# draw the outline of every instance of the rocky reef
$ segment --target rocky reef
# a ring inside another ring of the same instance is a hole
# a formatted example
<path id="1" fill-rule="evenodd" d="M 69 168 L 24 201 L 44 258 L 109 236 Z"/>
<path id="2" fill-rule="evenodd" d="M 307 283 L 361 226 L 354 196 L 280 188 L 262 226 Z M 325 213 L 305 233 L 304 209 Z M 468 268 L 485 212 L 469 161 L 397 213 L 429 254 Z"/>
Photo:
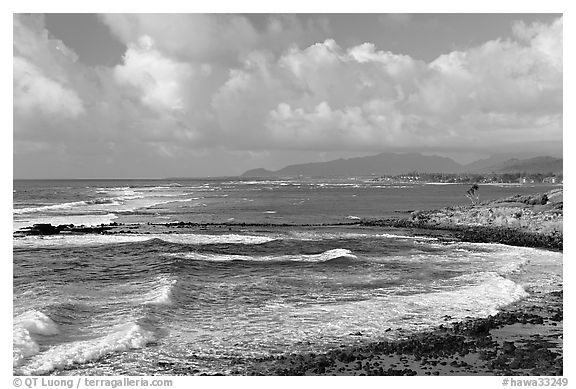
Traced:
<path id="1" fill-rule="evenodd" d="M 361 224 L 367 226 L 382 226 L 431 230 L 441 230 L 452 231 L 457 238 L 472 242 L 490 242 L 529 247 L 537 247 L 563 250 L 563 196 L 562 189 L 557 189 L 547 193 L 528 195 L 517 195 L 502 199 L 488 201 L 475 205 L 443 208 L 439 210 L 422 210 L 414 211 L 406 218 L 363 220 Z"/>
<path id="2" fill-rule="evenodd" d="M 47 235 L 70 234 L 95 234 L 104 233 L 112 229 L 117 226 L 116 222 L 108 225 L 102 224 L 98 226 L 86 226 L 82 225 L 78 226 L 72 224 L 55 226 L 49 223 L 42 223 L 40 224 L 35 224 L 29 227 L 24 227 L 14 234 L 15 236 L 22 235 Z"/>

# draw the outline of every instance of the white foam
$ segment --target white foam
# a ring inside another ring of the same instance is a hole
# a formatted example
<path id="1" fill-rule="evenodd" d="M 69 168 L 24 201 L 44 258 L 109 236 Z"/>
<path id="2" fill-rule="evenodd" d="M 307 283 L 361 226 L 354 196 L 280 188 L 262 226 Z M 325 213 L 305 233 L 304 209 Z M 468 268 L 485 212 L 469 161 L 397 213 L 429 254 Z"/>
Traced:
<path id="1" fill-rule="evenodd" d="M 61 235 L 39 236 L 29 236 L 13 238 L 13 248 L 42 247 L 75 246 L 84 246 L 108 244 L 116 244 L 123 243 L 140 242 L 152 239 L 152 237 L 145 235 L 122 235 L 118 234 L 112 235 L 104 235 L 87 234 L 83 235 Z"/>
<path id="2" fill-rule="evenodd" d="M 357 258 L 350 250 L 338 248 L 340 249 L 332 249 L 318 254 L 304 255 L 289 255 L 267 256 L 253 256 L 239 255 L 217 254 L 207 254 L 194 252 L 188 253 L 170 253 L 164 255 L 174 257 L 182 257 L 194 260 L 212 262 L 246 261 L 261 262 L 308 262 L 312 263 L 317 262 L 324 262 L 340 257 L 355 259 Z"/>
<path id="3" fill-rule="evenodd" d="M 48 205 L 35 207 L 17 208 L 13 209 L 13 215 L 19 215 L 42 212 L 46 212 L 62 210 L 69 210 L 79 208 L 93 209 L 103 205 L 110 206 L 122 205 L 117 201 L 134 198 L 140 198 L 143 196 L 135 196 L 131 195 L 129 196 L 123 196 L 116 198 L 98 198 L 90 200 L 72 202 Z"/>
<path id="4" fill-rule="evenodd" d="M 14 324 L 27 330 L 31 333 L 43 335 L 54 335 L 60 332 L 56 323 L 54 322 L 47 316 L 41 312 L 33 310 L 32 311 L 28 311 L 20 315 L 14 319 Z"/>
<path id="5" fill-rule="evenodd" d="M 260 181 L 236 181 L 225 183 L 223 184 L 242 185 L 275 185 L 284 186 L 298 184 L 289 181 L 275 180 L 264 180 Z"/>
<path id="6" fill-rule="evenodd" d="M 334 337 L 349 338 L 350 332 L 361 330 L 365 336 L 381 336 L 387 328 L 401 328 L 408 331 L 419 331 L 436 327 L 446 314 L 458 321 L 468 317 L 484 317 L 497 313 L 498 309 L 527 295 L 521 286 L 496 274 L 485 273 L 472 280 L 472 285 L 451 288 L 427 293 L 411 294 L 383 294 L 379 297 L 358 301 L 337 301 L 332 304 L 311 304 L 303 307 L 287 303 L 277 304 L 273 301 L 265 308 L 259 308 L 259 312 L 282 316 L 282 326 L 265 334 L 266 338 L 278 338 L 315 339 L 320 342 L 325 341 L 317 335 L 326 333 L 327 327 Z"/>
<path id="7" fill-rule="evenodd" d="M 146 196 L 135 194 L 127 194 L 129 195 L 124 195 L 117 198 L 120 200 L 129 200 L 140 199 L 144 199 L 145 197 Z"/>
<path id="8" fill-rule="evenodd" d="M 511 246 L 502 244 L 492 243 L 478 243 L 456 242 L 448 245 L 440 245 L 449 253 L 462 253 L 466 259 L 479 261 L 492 269 L 500 275 L 507 275 L 518 271 L 522 269 L 532 261 L 540 262 L 545 258 L 551 258 L 555 260 L 561 260 L 561 253 L 557 253 L 545 250 L 535 248 Z"/>
<path id="9" fill-rule="evenodd" d="M 94 226 L 102 224 L 108 224 L 118 217 L 113 213 L 108 213 L 103 215 L 92 214 L 82 215 L 68 215 L 48 216 L 28 217 L 25 219 L 15 219 L 13 222 L 13 226 L 14 230 L 32 226 L 35 224 L 40 224 L 65 225 L 72 224 L 77 225 Z"/>
<path id="10" fill-rule="evenodd" d="M 413 185 L 371 185 L 370 188 L 390 189 L 401 189 L 412 188 L 415 186 Z"/>
<path id="11" fill-rule="evenodd" d="M 44 352 L 34 355 L 28 363 L 17 369 L 16 374 L 21 375 L 37 375 L 46 374 L 54 370 L 71 366 L 75 364 L 82 363 L 98 359 L 110 353 L 135 349 L 143 348 L 150 342 L 154 340 L 154 334 L 142 328 L 137 324 L 133 323 L 129 323 L 117 328 L 107 335 L 99 338 L 88 340 L 62 344 L 53 347 Z"/>
<path id="12" fill-rule="evenodd" d="M 268 236 L 247 235 L 233 234 L 214 235 L 204 234 L 166 234 L 168 235 L 158 234 L 153 237 L 172 243 L 189 244 L 210 244 L 214 243 L 233 244 L 260 244 L 270 242 L 276 240 L 276 238 Z"/>
<path id="13" fill-rule="evenodd" d="M 127 188 L 113 188 L 104 192 L 115 197 L 112 198 L 121 202 L 114 204 L 116 206 L 109 209 L 116 212 L 132 212 L 138 209 L 144 209 L 175 202 L 188 202 L 199 198 L 185 198 L 177 199 L 177 197 L 182 197 L 191 195 L 195 195 L 195 193 L 163 193 L 158 191 L 169 189 L 175 189 L 172 187 L 151 187 L 149 188 L 141 188 L 137 191 Z"/>
<path id="14" fill-rule="evenodd" d="M 292 259 L 296 261 L 311 262 L 324 262 L 333 259 L 342 257 L 347 258 L 356 259 L 358 256 L 353 255 L 351 251 L 347 249 L 337 249 L 332 249 L 319 254 L 301 256 L 299 260 L 297 256 Z"/>
<path id="15" fill-rule="evenodd" d="M 158 186 L 142 188 L 144 189 L 152 191 L 164 190 L 168 189 L 171 190 L 171 189 L 183 187 L 183 185 L 176 183 L 170 183 L 172 184 L 167 184 L 162 186 Z"/>
<path id="16" fill-rule="evenodd" d="M 232 244 L 236 243 L 245 244 L 259 244 L 269 242 L 275 240 L 276 238 L 265 236 L 230 234 L 220 235 L 198 234 L 116 234 L 112 235 L 100 234 L 85 234 L 81 235 L 62 235 L 40 236 L 29 236 L 13 238 L 13 248 L 38 247 L 71 246 L 80 246 L 110 244 L 129 243 L 147 241 L 153 239 L 160 239 L 166 242 L 172 243 L 189 244 L 208 244 L 215 243 Z"/>
<path id="17" fill-rule="evenodd" d="M 13 214 L 17 215 L 31 213 L 48 211 L 55 210 L 69 209 L 78 206 L 87 204 L 83 200 L 78 202 L 73 202 L 57 204 L 43 206 L 35 207 L 29 207 L 23 208 L 13 209 Z"/>
<path id="18" fill-rule="evenodd" d="M 166 276 L 158 276 L 155 281 L 156 286 L 151 289 L 144 297 L 145 304 L 158 305 L 172 305 L 172 290 L 177 281 L 176 279 Z"/>
<path id="19" fill-rule="evenodd" d="M 505 258 L 509 262 L 502 261 L 498 266 L 497 272 L 501 275 L 505 275 L 516 272 L 520 270 L 526 266 L 530 261 L 528 258 L 522 257 L 514 257 L 510 258 Z"/>
<path id="20" fill-rule="evenodd" d="M 38 353 L 40 349 L 38 344 L 33 340 L 29 331 L 24 328 L 20 327 L 13 327 L 13 365 L 14 367 L 18 366 L 22 364 L 25 358 L 32 356 Z"/>
<path id="21" fill-rule="evenodd" d="M 297 239 L 307 241 L 314 241 L 334 239 L 348 239 L 371 238 L 381 238 L 404 239 L 413 239 L 419 241 L 434 241 L 438 239 L 434 237 L 418 236 L 403 235 L 384 233 L 349 233 L 345 232 L 341 233 L 327 232 L 305 232 L 295 231 L 290 233 L 290 236 Z M 355 218 L 354 216 L 347 218 Z"/>
<path id="22" fill-rule="evenodd" d="M 103 193 L 126 195 L 135 195 L 137 192 L 132 189 L 128 186 L 124 186 L 126 187 L 103 187 L 95 188 L 96 192 L 97 193 Z"/>
<path id="23" fill-rule="evenodd" d="M 157 200 L 150 204 L 142 206 L 141 208 L 151 208 L 156 206 L 179 202 L 189 202 L 194 200 L 198 200 L 198 198 L 184 198 L 186 199 L 181 199 L 161 200 Z M 171 197 L 169 196 L 161 196 L 164 197 Z"/>
<path id="24" fill-rule="evenodd" d="M 41 312 L 32 310 L 25 312 L 14 319 L 13 330 L 13 366 L 17 366 L 23 363 L 24 359 L 39 353 L 40 348 L 33 335 L 40 335 L 49 336 L 58 334 L 60 331 L 57 324 L 47 316 Z"/>
<path id="25" fill-rule="evenodd" d="M 497 314 L 499 308 L 529 295 L 520 285 L 495 273 L 487 272 L 479 274 L 460 277 L 481 282 L 474 285 L 455 289 L 455 290 L 408 296 L 406 300 L 413 308 L 427 310 L 433 307 L 439 312 L 444 312 L 453 316 L 464 317 L 468 315 L 473 315 L 479 317 Z"/>
<path id="26" fill-rule="evenodd" d="M 404 235 L 392 234 L 383 233 L 381 234 L 375 234 L 370 236 L 379 237 L 389 238 L 402 239 L 412 239 L 420 241 L 426 240 L 424 241 L 434 241 L 438 240 L 438 239 L 434 237 L 420 236 Z"/>

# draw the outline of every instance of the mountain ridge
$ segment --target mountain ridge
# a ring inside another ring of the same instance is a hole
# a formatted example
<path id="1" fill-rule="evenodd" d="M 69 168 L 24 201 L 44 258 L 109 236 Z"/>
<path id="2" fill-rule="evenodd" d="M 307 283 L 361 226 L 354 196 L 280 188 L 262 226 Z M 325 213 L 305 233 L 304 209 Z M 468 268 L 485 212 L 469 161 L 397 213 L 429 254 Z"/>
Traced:
<path id="1" fill-rule="evenodd" d="M 521 159 L 515 158 L 509 159 L 495 166 L 480 169 L 479 172 L 488 173 L 492 172 L 499 173 L 517 173 L 544 174 L 552 173 L 553 174 L 562 174 L 563 170 L 563 160 L 561 159 L 548 156 L 539 156 L 534 158 Z"/>
<path id="2" fill-rule="evenodd" d="M 417 153 L 398 154 L 394 153 L 381 153 L 376 155 L 343 159 L 342 158 L 329 161 L 292 164 L 275 171 L 262 168 L 252 169 L 243 173 L 240 177 L 294 177 L 298 176 L 315 177 L 367 176 L 374 175 L 396 175 L 414 172 L 423 173 L 521 173 L 562 174 L 563 166 L 563 159 L 547 156 L 538 156 L 522 159 L 501 155 L 479 160 L 465 165 L 460 164 L 450 158 L 434 155 L 428 156 Z"/>

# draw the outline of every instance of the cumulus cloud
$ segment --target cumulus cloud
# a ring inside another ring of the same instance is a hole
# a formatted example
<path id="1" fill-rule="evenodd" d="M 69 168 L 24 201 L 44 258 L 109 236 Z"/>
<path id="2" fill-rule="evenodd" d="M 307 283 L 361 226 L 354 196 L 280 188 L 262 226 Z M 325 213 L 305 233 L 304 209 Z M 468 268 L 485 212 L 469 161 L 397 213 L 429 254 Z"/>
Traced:
<path id="1" fill-rule="evenodd" d="M 34 114 L 38 112 L 48 115 L 62 115 L 66 117 L 76 117 L 84 112 L 84 107 L 82 102 L 76 93 L 57 82 L 45 76 L 40 69 L 23 58 L 14 56 L 13 61 L 14 93 L 14 109 L 23 114 Z"/>
<path id="2" fill-rule="evenodd" d="M 14 19 L 14 43 L 13 72 L 14 94 L 14 109 L 17 114 L 32 115 L 42 114 L 47 119 L 60 116 L 70 118 L 78 116 L 84 112 L 84 104 L 74 89 L 73 82 L 66 70 L 72 68 L 77 58 L 76 54 L 60 42 L 55 40 L 51 40 L 43 29 L 43 18 L 39 16 L 32 16 L 28 18 L 21 18 L 16 15 Z"/>
<path id="3" fill-rule="evenodd" d="M 558 70 L 562 72 L 562 53 L 563 41 L 562 37 L 563 27 L 563 18 L 558 18 L 550 25 L 539 23 L 527 24 L 522 21 L 514 22 L 513 30 L 517 38 L 527 42 L 534 51 L 541 53 L 542 59 Z"/>
<path id="4" fill-rule="evenodd" d="M 136 89 L 135 93 L 141 100 L 143 104 L 153 109 L 177 111 L 185 109 L 185 99 L 186 87 L 194 69 L 189 64 L 177 62 L 165 56 L 154 48 L 154 41 L 148 36 L 143 36 L 138 41 L 138 45 L 130 45 L 124 57 L 124 63 L 114 68 L 114 76 L 120 86 L 130 86 Z"/>
<path id="5" fill-rule="evenodd" d="M 269 17 L 266 23 L 258 28 L 245 16 L 224 14 L 106 14 L 99 17 L 127 45 L 137 42 L 146 34 L 156 43 L 158 49 L 175 58 L 190 61 L 209 61 L 215 63 L 234 64 L 241 57 L 256 49 L 283 50 L 287 44 L 297 41 L 306 41 L 326 35 L 329 29 L 327 22 L 321 18 L 310 19 L 304 22 L 292 15 L 274 15 Z"/>
<path id="6" fill-rule="evenodd" d="M 231 52 L 235 53 L 239 47 L 253 47 L 258 37 L 257 32 L 249 21 L 244 17 L 232 15 L 181 14 L 107 14 L 100 17 L 125 44 L 131 44 L 140 40 L 143 34 L 149 36 L 158 46 L 162 50 L 175 57 L 197 60 L 211 60 L 219 56 L 228 56 Z"/>
<path id="7" fill-rule="evenodd" d="M 500 141 L 509 144 L 538 141 L 544 133 L 548 140 L 561 141 L 562 79 L 562 18 L 549 25 L 515 25 L 517 39 L 490 41 L 480 46 L 443 55 L 429 64 L 404 56 L 378 50 L 368 43 L 345 50 L 331 39 L 304 49 L 292 48 L 278 58 L 254 54 L 240 68 L 232 72 L 228 81 L 215 95 L 214 106 L 223 129 L 230 134 L 242 133 L 244 141 L 249 133 L 256 145 L 264 141 L 277 147 L 292 147 L 390 149 L 423 146 L 435 146 L 449 149 L 483 147 L 491 143 L 495 132 L 499 132 Z"/>
<path id="8" fill-rule="evenodd" d="M 305 19 L 287 15 L 272 16 L 257 26 L 244 15 L 194 15 L 105 15 L 101 18 L 128 47 L 121 63 L 114 67 L 89 67 L 80 62 L 72 49 L 50 36 L 41 17 L 14 15 L 14 91 L 15 155 L 53 151 L 71 160 L 91 157 L 112 166 L 130 157 L 135 170 L 139 165 L 167 164 L 210 157 L 217 148 L 221 160 L 234 161 L 274 150 L 298 150 L 366 152 L 389 150 L 464 151 L 492 153 L 495 138 L 502 150 L 535 149 L 548 142 L 562 143 L 562 17 L 548 24 L 515 22 L 511 38 L 490 41 L 475 47 L 443 54 L 430 63 L 381 49 L 368 42 L 347 48 L 332 39 L 325 39 L 331 28 L 323 18 Z"/>

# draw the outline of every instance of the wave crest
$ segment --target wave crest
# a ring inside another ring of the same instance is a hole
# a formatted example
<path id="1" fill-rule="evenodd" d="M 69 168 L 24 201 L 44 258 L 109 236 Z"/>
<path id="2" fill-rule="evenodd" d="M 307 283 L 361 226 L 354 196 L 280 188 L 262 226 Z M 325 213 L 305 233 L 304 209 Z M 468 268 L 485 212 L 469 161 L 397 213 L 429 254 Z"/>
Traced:
<path id="1" fill-rule="evenodd" d="M 16 373 L 20 375 L 37 375 L 46 374 L 56 369 L 61 369 L 76 364 L 98 359 L 110 353 L 142 348 L 155 339 L 154 334 L 150 331 L 143 329 L 140 325 L 133 323 L 129 323 L 118 328 L 113 332 L 103 337 L 89 340 L 61 344 L 53 347 L 42 353 L 33 356 L 29 363 L 18 369 Z"/>
<path id="2" fill-rule="evenodd" d="M 145 304 L 154 305 L 173 305 L 172 296 L 172 292 L 177 280 L 166 276 L 158 276 L 155 281 L 156 286 L 151 289 L 144 297 Z"/>
<path id="3" fill-rule="evenodd" d="M 33 335 L 39 335 L 50 336 L 59 334 L 60 332 L 58 325 L 42 312 L 32 310 L 24 313 L 14 319 L 13 332 L 13 365 L 17 366 L 21 364 L 25 358 L 32 356 L 39 353 L 40 347 Z"/>
<path id="4" fill-rule="evenodd" d="M 198 261 L 215 262 L 243 261 L 254 262 L 296 262 L 319 263 L 334 260 L 339 258 L 354 259 L 358 259 L 349 249 L 335 248 L 318 254 L 280 255 L 255 256 L 222 254 L 207 254 L 194 252 L 184 253 L 168 253 L 164 256 L 177 257 L 184 257 L 184 258 Z"/>
<path id="5" fill-rule="evenodd" d="M 64 235 L 42 236 L 27 236 L 13 239 L 13 248 L 34 247 L 75 246 L 84 246 L 110 244 L 131 243 L 149 241 L 156 239 L 167 243 L 186 244 L 192 245 L 199 244 L 262 244 L 276 240 L 276 238 L 266 236 L 250 235 L 228 234 L 220 235 L 198 234 L 124 234 L 104 235 L 87 234 L 83 235 Z"/>

